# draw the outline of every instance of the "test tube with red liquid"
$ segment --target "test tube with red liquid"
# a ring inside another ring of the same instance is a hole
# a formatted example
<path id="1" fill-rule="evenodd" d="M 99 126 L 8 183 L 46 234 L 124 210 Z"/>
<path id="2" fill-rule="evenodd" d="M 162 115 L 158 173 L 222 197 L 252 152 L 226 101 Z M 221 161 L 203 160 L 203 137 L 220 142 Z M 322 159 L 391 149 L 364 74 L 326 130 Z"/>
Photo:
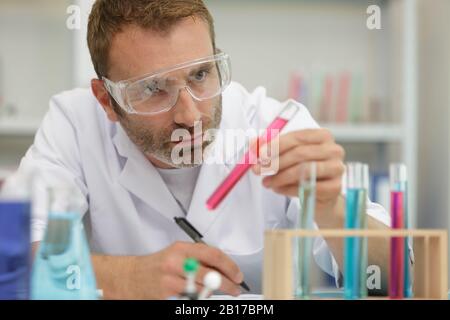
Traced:
<path id="1" fill-rule="evenodd" d="M 390 164 L 391 209 L 391 225 L 392 229 L 403 229 L 405 226 L 404 221 L 406 201 L 406 198 L 404 186 L 406 185 L 407 179 L 406 166 L 402 164 Z M 401 237 L 392 237 L 391 240 L 390 275 L 389 280 L 389 296 L 393 299 L 402 299 L 404 296 L 404 289 L 405 275 L 404 271 L 405 267 L 405 240 Z"/>
<path id="2" fill-rule="evenodd" d="M 224 180 L 217 188 L 207 201 L 206 205 L 209 210 L 215 210 L 243 176 L 251 167 L 254 163 L 250 160 L 254 159 L 255 154 L 251 147 L 246 151 L 243 157 Z M 289 100 L 286 105 L 269 126 L 268 126 L 263 135 L 258 138 L 256 156 L 259 157 L 259 146 L 270 143 L 280 132 L 292 118 L 296 115 L 299 110 L 298 104 L 294 100 Z"/>

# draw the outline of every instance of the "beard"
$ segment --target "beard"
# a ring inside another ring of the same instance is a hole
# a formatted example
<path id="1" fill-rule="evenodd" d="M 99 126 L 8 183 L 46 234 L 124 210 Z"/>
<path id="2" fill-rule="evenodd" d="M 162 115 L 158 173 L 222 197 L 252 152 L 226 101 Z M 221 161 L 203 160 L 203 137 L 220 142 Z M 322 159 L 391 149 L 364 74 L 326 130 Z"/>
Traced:
<path id="1" fill-rule="evenodd" d="M 208 115 L 202 114 L 201 120 L 197 122 L 194 127 L 181 126 L 174 123 L 172 125 L 159 128 L 150 128 L 147 120 L 141 120 L 131 119 L 127 116 L 120 117 L 120 123 L 130 139 L 146 156 L 150 156 L 163 163 L 176 168 L 192 168 L 201 165 L 205 149 L 214 141 L 214 138 L 203 141 L 201 136 L 202 142 L 197 145 L 197 138 L 190 144 L 185 145 L 181 149 L 176 146 L 179 140 L 173 141 L 172 136 L 175 130 L 184 129 L 184 132 L 188 131 L 190 135 L 189 139 L 199 132 L 203 134 L 209 130 L 219 128 L 222 117 L 222 98 L 220 97 L 215 105 L 212 106 L 212 115 Z M 174 157 L 174 148 L 179 149 L 177 157 Z M 180 162 L 177 158 L 179 157 L 184 159 Z M 202 131 L 199 131 L 198 123 Z M 197 157 L 200 153 L 200 159 Z"/>

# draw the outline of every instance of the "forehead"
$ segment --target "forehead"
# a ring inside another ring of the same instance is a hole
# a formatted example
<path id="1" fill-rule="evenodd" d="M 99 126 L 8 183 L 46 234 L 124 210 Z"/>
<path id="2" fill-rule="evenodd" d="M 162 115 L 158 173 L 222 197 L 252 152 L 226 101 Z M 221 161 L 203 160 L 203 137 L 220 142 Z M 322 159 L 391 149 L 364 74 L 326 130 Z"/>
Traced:
<path id="1" fill-rule="evenodd" d="M 200 19 L 187 18 L 182 20 L 167 32 L 160 32 L 135 26 L 128 26 L 123 29 L 121 33 L 117 34 L 112 41 L 109 56 L 109 77 L 115 81 L 127 79 L 147 74 L 182 63 L 207 56 L 212 55 L 213 51 L 208 25 L 207 23 Z"/>

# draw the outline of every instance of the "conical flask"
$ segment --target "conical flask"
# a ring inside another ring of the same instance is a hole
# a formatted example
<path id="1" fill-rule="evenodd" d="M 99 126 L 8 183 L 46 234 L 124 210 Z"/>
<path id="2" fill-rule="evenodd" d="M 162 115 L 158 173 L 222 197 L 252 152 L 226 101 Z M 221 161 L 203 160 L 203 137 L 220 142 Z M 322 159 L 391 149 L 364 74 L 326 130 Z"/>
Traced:
<path id="1" fill-rule="evenodd" d="M 91 261 L 90 252 L 80 215 L 80 196 L 76 189 L 65 186 L 48 187 L 49 207 L 48 222 L 44 238 L 40 245 L 33 264 L 31 287 L 31 298 L 39 300 L 90 300 L 98 298 L 95 277 Z"/>

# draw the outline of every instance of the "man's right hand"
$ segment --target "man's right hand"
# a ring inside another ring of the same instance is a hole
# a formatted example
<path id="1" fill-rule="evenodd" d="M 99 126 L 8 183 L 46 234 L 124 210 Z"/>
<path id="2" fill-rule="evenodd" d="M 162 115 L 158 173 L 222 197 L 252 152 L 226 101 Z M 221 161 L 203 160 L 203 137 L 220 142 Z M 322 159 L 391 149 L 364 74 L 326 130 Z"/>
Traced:
<path id="1" fill-rule="evenodd" d="M 154 299 L 166 299 L 173 296 L 178 296 L 185 290 L 186 280 L 183 270 L 184 260 L 188 258 L 196 258 L 200 265 L 196 278 L 197 289 L 201 291 L 204 275 L 211 270 L 216 270 L 222 274 L 222 284 L 220 289 L 223 293 L 236 296 L 240 294 L 239 283 L 243 282 L 243 275 L 238 266 L 225 254 L 219 249 L 202 244 L 198 244 L 182 242 L 176 242 L 163 250 L 151 255 L 134 257 L 94 256 L 93 260 L 100 289 L 104 290 L 105 298 Z M 110 279 L 115 276 L 112 270 L 121 265 L 129 272 L 119 272 L 122 279 Z M 127 258 L 127 262 L 113 259 Z M 119 265 L 113 262 L 115 260 Z"/>

